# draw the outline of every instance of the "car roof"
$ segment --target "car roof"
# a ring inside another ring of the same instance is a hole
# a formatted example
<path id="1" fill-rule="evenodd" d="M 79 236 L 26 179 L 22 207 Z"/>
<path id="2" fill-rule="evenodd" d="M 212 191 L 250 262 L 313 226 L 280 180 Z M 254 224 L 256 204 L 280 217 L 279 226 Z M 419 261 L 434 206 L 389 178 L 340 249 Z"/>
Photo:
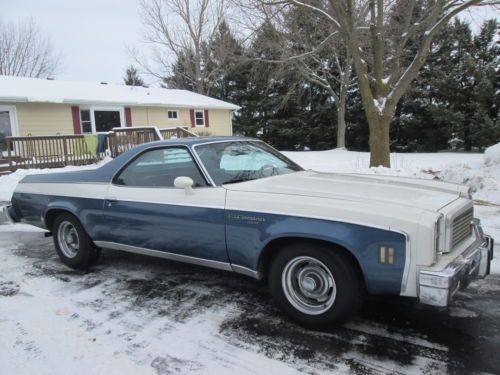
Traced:
<path id="1" fill-rule="evenodd" d="M 193 145 L 213 142 L 234 141 L 258 141 L 258 139 L 249 137 L 235 136 L 202 136 L 200 137 L 176 138 L 148 143 L 149 146 L 153 145 L 156 146 L 175 144 L 179 145 L 180 144 L 189 146 Z"/>

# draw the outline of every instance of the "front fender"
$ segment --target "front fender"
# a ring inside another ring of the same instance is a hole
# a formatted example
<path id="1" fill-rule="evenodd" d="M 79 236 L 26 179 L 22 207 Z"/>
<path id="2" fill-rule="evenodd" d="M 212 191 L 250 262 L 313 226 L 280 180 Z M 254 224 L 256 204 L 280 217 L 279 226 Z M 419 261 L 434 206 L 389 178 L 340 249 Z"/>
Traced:
<path id="1" fill-rule="evenodd" d="M 232 264 L 242 266 L 253 270 L 257 270 L 259 259 L 263 251 L 269 243 L 281 238 L 302 238 L 319 240 L 328 242 L 344 248 L 352 254 L 358 262 L 363 273 L 367 289 L 371 294 L 400 294 L 406 259 L 406 237 L 403 233 L 351 223 L 311 218 L 262 213 L 228 210 L 226 214 L 226 234 L 228 253 Z M 379 250 L 381 246 L 394 248 L 394 264 L 379 262 Z"/>

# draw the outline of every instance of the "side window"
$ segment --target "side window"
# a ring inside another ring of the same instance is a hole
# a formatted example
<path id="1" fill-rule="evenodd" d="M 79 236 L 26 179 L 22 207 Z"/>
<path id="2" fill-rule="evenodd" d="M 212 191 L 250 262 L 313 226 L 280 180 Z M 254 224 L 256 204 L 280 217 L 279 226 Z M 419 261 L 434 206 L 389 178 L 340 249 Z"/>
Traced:
<path id="1" fill-rule="evenodd" d="M 173 188 L 175 178 L 182 176 L 186 176 L 192 178 L 194 182 L 194 187 L 200 187 L 207 186 L 206 182 L 187 149 L 180 147 L 170 147 L 168 148 L 158 149 L 146 152 L 132 162 L 116 177 L 114 182 L 119 185 L 137 187 L 160 187 Z"/>

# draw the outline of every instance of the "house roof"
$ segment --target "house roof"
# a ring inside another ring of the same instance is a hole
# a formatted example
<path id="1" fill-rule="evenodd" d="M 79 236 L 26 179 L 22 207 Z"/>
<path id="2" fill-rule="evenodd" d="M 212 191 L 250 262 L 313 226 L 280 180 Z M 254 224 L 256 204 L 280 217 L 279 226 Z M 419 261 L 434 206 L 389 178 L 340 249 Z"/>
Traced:
<path id="1" fill-rule="evenodd" d="M 238 110 L 239 106 L 233 104 L 185 90 L 117 85 L 83 82 L 79 82 L 5 76 L 0 75 L 0 102 L 18 102 L 51 103 L 117 105 L 138 106 L 157 106 L 177 108 L 193 108 Z"/>

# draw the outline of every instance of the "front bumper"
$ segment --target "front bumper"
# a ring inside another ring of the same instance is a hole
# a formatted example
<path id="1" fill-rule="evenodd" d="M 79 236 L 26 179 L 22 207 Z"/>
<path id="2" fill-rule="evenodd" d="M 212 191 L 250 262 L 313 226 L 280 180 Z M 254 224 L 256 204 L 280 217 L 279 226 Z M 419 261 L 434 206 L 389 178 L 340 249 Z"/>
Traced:
<path id="1" fill-rule="evenodd" d="M 474 280 L 484 277 L 490 273 L 490 264 L 493 258 L 493 254 L 494 240 L 489 236 L 484 234 L 478 220 L 474 220 L 473 224 L 476 237 L 478 240 L 450 263 L 443 269 L 439 271 L 420 270 L 419 275 L 419 299 L 421 303 L 440 307 L 444 307 L 448 306 L 453 296 L 457 291 L 465 288 Z"/>

